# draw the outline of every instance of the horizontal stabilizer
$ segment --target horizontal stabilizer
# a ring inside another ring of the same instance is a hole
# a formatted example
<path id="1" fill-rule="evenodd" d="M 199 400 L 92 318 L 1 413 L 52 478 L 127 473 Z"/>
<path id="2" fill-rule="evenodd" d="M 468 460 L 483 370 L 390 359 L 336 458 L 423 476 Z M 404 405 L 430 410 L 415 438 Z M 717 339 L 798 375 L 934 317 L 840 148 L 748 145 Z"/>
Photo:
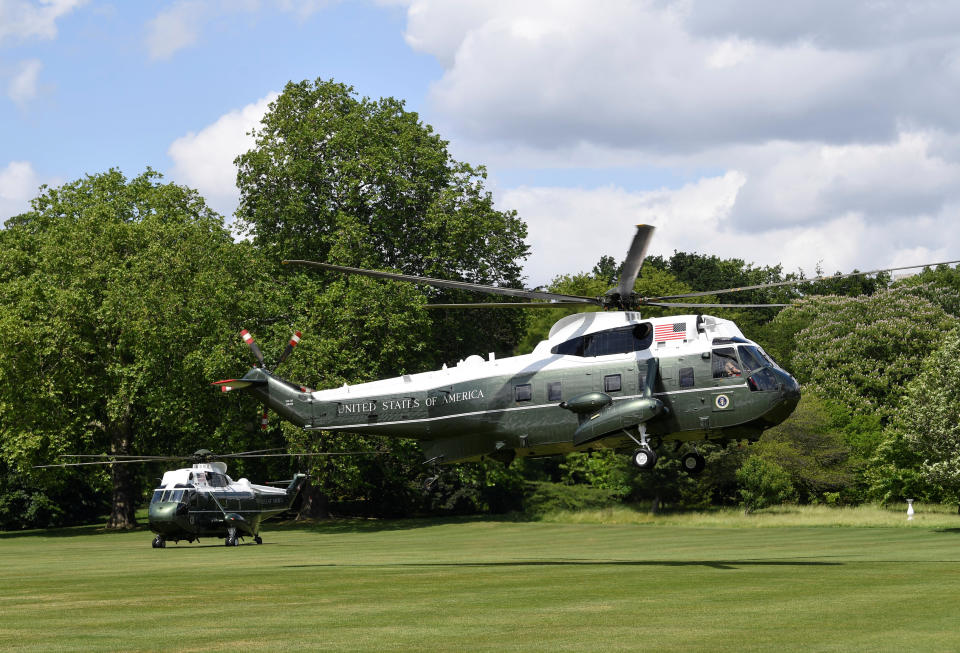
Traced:
<path id="1" fill-rule="evenodd" d="M 266 379 L 255 379 L 251 380 L 239 379 L 227 379 L 213 382 L 211 385 L 219 386 L 222 392 L 228 392 L 235 389 L 242 389 L 254 385 L 264 385 L 267 383 Z"/>

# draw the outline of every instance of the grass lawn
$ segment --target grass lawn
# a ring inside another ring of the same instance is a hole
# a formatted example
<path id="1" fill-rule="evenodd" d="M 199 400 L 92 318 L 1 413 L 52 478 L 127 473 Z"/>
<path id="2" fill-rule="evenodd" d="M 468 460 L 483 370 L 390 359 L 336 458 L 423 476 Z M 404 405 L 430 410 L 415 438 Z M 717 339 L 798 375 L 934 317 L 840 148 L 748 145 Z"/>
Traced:
<path id="1" fill-rule="evenodd" d="M 608 651 L 627 650 L 686 651 L 848 651 L 960 651 L 960 518 L 947 512 L 906 525 L 903 513 L 891 513 L 895 526 L 860 517 L 855 525 L 835 525 L 828 509 L 820 509 L 822 525 L 808 515 L 793 525 L 778 512 L 723 519 L 668 517 L 648 523 L 630 523 L 622 517 L 525 522 L 482 520 L 337 521 L 310 526 L 267 526 L 263 544 L 228 548 L 214 540 L 151 549 L 149 532 L 105 533 L 92 528 L 0 535 L 0 649 L 34 651 L 136 650 L 231 651 L 256 650 Z"/>

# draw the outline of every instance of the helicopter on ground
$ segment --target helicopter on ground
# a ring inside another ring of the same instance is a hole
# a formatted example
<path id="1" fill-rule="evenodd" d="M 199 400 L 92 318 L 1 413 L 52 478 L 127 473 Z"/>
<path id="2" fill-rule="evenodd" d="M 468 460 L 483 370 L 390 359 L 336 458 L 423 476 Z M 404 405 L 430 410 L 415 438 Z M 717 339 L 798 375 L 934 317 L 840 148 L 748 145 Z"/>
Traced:
<path id="1" fill-rule="evenodd" d="M 285 488 L 251 484 L 245 477 L 235 481 L 228 476 L 226 463 L 213 458 L 246 458 L 276 455 L 288 456 L 293 454 L 275 454 L 268 450 L 216 455 L 202 448 L 189 457 L 194 461 L 192 467 L 166 471 L 158 487 L 154 489 L 149 507 L 149 527 L 156 535 L 152 542 L 153 548 L 165 548 L 167 541 L 199 541 L 201 536 L 223 538 L 226 546 L 236 546 L 244 536 L 251 536 L 256 544 L 261 544 L 260 526 L 263 521 L 290 509 L 307 479 L 306 474 L 296 474 Z M 63 457 L 78 458 L 111 458 L 103 460 L 45 465 L 38 467 L 61 467 L 81 465 L 106 465 L 181 460 L 185 457 L 108 455 L 72 455 Z"/>
<path id="2" fill-rule="evenodd" d="M 605 311 L 578 313 L 560 319 L 532 353 L 500 359 L 472 355 L 450 368 L 316 391 L 283 379 L 267 368 L 261 351 L 246 329 L 241 334 L 258 361 L 242 378 L 214 382 L 222 391 L 239 390 L 252 394 L 285 419 L 308 430 L 357 433 L 419 440 L 429 464 L 444 464 L 491 459 L 509 464 L 516 456 L 542 456 L 608 448 L 629 451 L 634 466 L 650 470 L 657 462 L 657 448 L 667 442 L 692 445 L 681 461 L 683 470 L 698 475 L 706 463 L 693 442 L 759 439 L 763 431 L 786 420 L 800 401 L 800 385 L 757 344 L 745 337 L 733 321 L 700 313 L 701 308 L 753 308 L 788 304 L 736 304 L 676 303 L 690 298 L 888 271 L 884 270 L 658 297 L 640 297 L 633 292 L 654 227 L 638 225 L 617 285 L 601 297 L 587 297 L 430 278 L 299 260 L 283 262 L 345 273 L 538 300 L 533 303 L 427 304 L 427 308 L 465 308 L 599 306 Z M 640 306 L 699 309 L 691 314 L 644 319 Z M 278 361 L 285 360 L 301 335 L 297 332 Z"/>

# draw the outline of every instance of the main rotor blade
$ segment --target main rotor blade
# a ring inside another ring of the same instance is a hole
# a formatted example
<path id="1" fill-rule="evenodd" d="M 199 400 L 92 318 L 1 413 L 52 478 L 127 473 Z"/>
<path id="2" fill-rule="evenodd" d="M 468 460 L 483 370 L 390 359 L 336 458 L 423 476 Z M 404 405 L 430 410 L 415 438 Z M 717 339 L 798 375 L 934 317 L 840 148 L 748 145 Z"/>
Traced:
<path id="1" fill-rule="evenodd" d="M 183 456 L 135 455 L 111 454 L 60 454 L 58 458 L 74 458 L 125 459 L 148 460 L 176 460 L 184 458 Z"/>
<path id="2" fill-rule="evenodd" d="M 575 302 L 571 301 L 558 301 L 556 302 L 490 302 L 439 304 L 426 304 L 423 308 L 430 309 L 451 308 L 460 309 L 481 308 L 479 309 L 500 308 L 534 308 L 539 309 L 544 308 L 549 309 L 575 307 L 582 308 L 588 303 L 579 301 Z M 594 300 L 592 304 L 600 306 L 601 302 Z"/>
<path id="3" fill-rule="evenodd" d="M 622 298 L 629 297 L 633 293 L 634 285 L 642 267 L 648 247 L 654 231 L 654 227 L 650 225 L 637 225 L 637 230 L 629 249 L 621 271 L 620 279 L 617 291 Z"/>
<path id="4" fill-rule="evenodd" d="M 543 291 L 510 288 L 478 284 L 468 282 L 447 280 L 388 272 L 362 269 L 303 260 L 283 260 L 281 264 L 295 264 L 311 266 L 328 270 L 377 278 L 412 282 L 425 284 L 440 288 L 481 292 L 489 294 L 497 294 L 531 299 L 560 300 L 586 304 L 598 304 L 596 298 L 560 294 Z"/>
<path id="5" fill-rule="evenodd" d="M 165 459 L 149 458 L 144 458 L 142 459 L 129 459 L 106 461 L 98 461 L 54 464 L 33 466 L 33 468 L 60 468 L 74 466 L 103 465 L 108 465 L 134 463 L 157 462 Z M 173 459 L 166 459 L 169 460 L 175 460 L 179 458 L 175 458 Z"/>
<path id="6" fill-rule="evenodd" d="M 263 454 L 255 457 L 289 457 L 312 456 L 335 456 L 358 455 L 385 455 L 391 453 L 386 451 L 357 451 L 355 452 L 327 452 L 305 453 L 285 453 Z"/>
<path id="7" fill-rule="evenodd" d="M 742 304 L 717 303 L 715 304 L 705 303 L 680 303 L 649 301 L 643 301 L 641 305 L 672 308 L 754 308 L 777 307 L 786 307 L 792 304 L 780 303 Z"/>
<path id="8" fill-rule="evenodd" d="M 272 453 L 285 450 L 281 447 L 274 448 L 230 453 L 218 455 L 216 454 L 211 454 L 210 458 L 226 458 L 249 457 L 255 457 L 261 455 L 272 454 Z"/>
<path id="9" fill-rule="evenodd" d="M 864 276 L 895 271 L 930 267 L 960 263 L 960 259 L 944 262 L 895 267 L 861 272 L 855 272 L 844 274 L 824 275 L 807 279 L 800 279 L 731 288 L 646 298 L 647 303 L 661 300 L 678 299 L 744 291 L 804 284 L 809 283 L 828 280 L 836 280 L 858 276 Z"/>

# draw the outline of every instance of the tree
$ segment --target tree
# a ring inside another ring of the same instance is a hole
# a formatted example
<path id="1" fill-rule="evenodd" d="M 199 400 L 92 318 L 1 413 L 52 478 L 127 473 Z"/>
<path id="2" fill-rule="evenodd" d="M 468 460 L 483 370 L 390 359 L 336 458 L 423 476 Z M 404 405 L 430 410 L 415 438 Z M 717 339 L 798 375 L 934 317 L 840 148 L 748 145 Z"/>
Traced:
<path id="1" fill-rule="evenodd" d="M 904 445 L 920 461 L 919 470 L 927 483 L 943 490 L 945 496 L 960 501 L 960 329 L 954 329 L 945 336 L 939 348 L 924 360 L 921 372 L 905 387 L 903 400 L 892 415 L 887 433 L 887 440 L 891 448 Z"/>
<path id="2" fill-rule="evenodd" d="M 521 260 L 527 255 L 526 228 L 514 211 L 498 211 L 484 187 L 485 170 L 452 159 L 445 142 L 398 100 L 358 98 L 351 87 L 331 81 L 289 83 L 269 108 L 260 127 L 254 130 L 255 147 L 236 159 L 241 200 L 237 213 L 238 222 L 253 235 L 253 243 L 271 259 L 306 259 L 493 285 L 520 286 Z M 506 310 L 484 313 L 482 330 L 475 311 L 435 311 L 421 337 L 431 345 L 420 354 L 423 368 L 453 361 L 472 353 L 511 352 L 523 326 L 523 312 Z M 475 301 L 477 296 L 425 287 L 419 291 L 431 301 Z M 338 276 L 310 273 L 331 283 Z"/>
<path id="3" fill-rule="evenodd" d="M 514 212 L 497 210 L 484 186 L 485 169 L 453 160 L 444 140 L 398 100 L 359 98 L 351 87 L 331 81 L 289 83 L 253 132 L 255 147 L 236 158 L 241 201 L 237 213 L 238 224 L 251 235 L 254 246 L 267 260 L 302 259 L 492 285 L 521 287 L 521 261 L 527 254 L 525 225 Z M 423 304 L 476 301 L 491 297 L 409 284 L 288 267 L 275 280 L 286 300 L 285 321 L 310 334 L 284 374 L 318 389 L 435 368 L 475 353 L 511 353 L 522 331 L 525 317 L 521 310 L 422 310 Z M 423 471 L 418 448 L 405 441 L 370 439 L 358 435 L 302 433 L 286 424 L 281 428 L 289 442 L 313 450 L 383 449 L 394 455 L 375 458 L 338 458 L 315 461 L 318 501 L 363 500 L 385 513 L 415 503 L 409 477 Z"/>
<path id="4" fill-rule="evenodd" d="M 694 291 L 705 291 L 765 284 L 784 280 L 781 267 L 755 267 L 741 259 L 722 259 L 718 257 L 677 251 L 668 259 L 658 256 L 648 257 L 649 266 L 667 272 Z M 698 302 L 715 303 L 719 300 L 725 303 L 786 303 L 798 295 L 791 287 L 779 287 L 770 289 L 745 291 L 727 295 L 699 297 L 690 300 Z M 769 321 L 779 309 L 710 309 L 710 313 L 736 322 L 743 332 L 749 336 L 756 333 L 759 326 Z"/>
<path id="5" fill-rule="evenodd" d="M 32 210 L 9 220 L 0 234 L 0 448 L 6 461 L 21 472 L 64 453 L 167 454 L 188 453 L 204 445 L 211 449 L 240 438 L 235 429 L 244 419 L 240 412 L 231 413 L 208 386 L 226 367 L 236 369 L 240 363 L 223 337 L 239 330 L 238 322 L 256 311 L 259 270 L 249 244 L 235 244 L 218 217 L 194 191 L 174 184 L 160 184 L 160 175 L 150 170 L 129 181 L 116 169 L 43 191 L 32 203 Z M 114 465 L 111 474 L 113 495 L 110 527 L 134 526 L 134 513 L 145 472 L 128 465 Z M 55 485 L 52 471 L 44 477 Z"/>
<path id="6" fill-rule="evenodd" d="M 751 447 L 753 454 L 766 461 L 775 463 L 788 474 L 791 483 L 798 492 L 800 501 L 823 500 L 827 493 L 847 492 L 849 499 L 856 501 L 859 497 L 855 487 L 855 481 L 863 463 L 853 458 L 851 448 L 845 441 L 843 432 L 835 426 L 833 414 L 826 402 L 810 392 L 806 392 L 790 419 L 764 433 L 760 441 Z"/>
<path id="7" fill-rule="evenodd" d="M 871 296 L 855 297 L 824 296 L 805 299 L 781 312 L 770 325 L 770 330 L 781 332 L 779 354 L 781 361 L 802 383 L 811 385 L 820 395 L 841 403 L 857 414 L 878 414 L 884 422 L 900 400 L 903 388 L 920 370 L 921 362 L 939 343 L 944 333 L 952 329 L 953 319 L 941 307 L 918 295 L 915 289 L 882 290 Z"/>

